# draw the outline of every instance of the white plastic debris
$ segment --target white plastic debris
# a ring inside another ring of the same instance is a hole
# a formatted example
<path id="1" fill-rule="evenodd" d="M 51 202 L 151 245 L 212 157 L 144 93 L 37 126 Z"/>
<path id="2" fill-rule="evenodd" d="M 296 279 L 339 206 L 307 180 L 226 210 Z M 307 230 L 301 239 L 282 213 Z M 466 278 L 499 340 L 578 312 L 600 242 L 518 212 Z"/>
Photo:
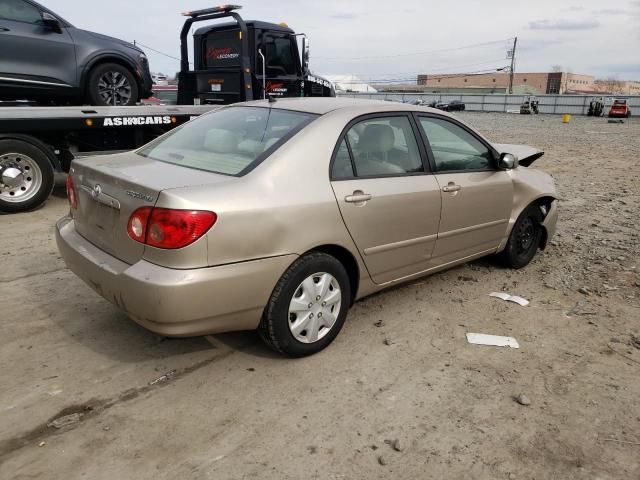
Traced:
<path id="1" fill-rule="evenodd" d="M 478 333 L 466 333 L 466 336 L 469 343 L 473 344 L 493 346 L 507 347 L 518 349 L 519 345 L 516 339 L 512 337 L 500 336 Z"/>
<path id="2" fill-rule="evenodd" d="M 522 306 L 525 306 L 529 304 L 529 301 L 522 297 L 504 292 L 492 292 L 488 296 L 499 298 L 506 301 L 510 301 L 518 304 Z"/>

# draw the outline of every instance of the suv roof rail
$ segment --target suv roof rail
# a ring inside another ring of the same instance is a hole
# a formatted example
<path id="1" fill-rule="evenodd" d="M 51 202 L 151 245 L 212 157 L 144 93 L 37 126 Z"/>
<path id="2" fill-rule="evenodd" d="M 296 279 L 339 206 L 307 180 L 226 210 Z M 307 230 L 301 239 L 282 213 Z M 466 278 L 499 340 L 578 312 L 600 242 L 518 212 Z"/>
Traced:
<path id="1" fill-rule="evenodd" d="M 206 15 L 221 13 L 226 13 L 243 8 L 239 5 L 222 5 L 220 6 L 211 8 L 192 11 L 183 12 L 182 15 L 190 17 L 195 18 L 199 16 Z"/>

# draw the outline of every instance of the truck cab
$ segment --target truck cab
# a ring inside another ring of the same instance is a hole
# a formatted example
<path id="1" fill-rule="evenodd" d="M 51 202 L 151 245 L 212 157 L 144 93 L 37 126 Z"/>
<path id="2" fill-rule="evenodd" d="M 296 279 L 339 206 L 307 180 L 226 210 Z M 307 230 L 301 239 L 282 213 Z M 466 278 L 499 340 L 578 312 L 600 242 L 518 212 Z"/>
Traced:
<path id="1" fill-rule="evenodd" d="M 181 66 L 179 77 L 178 104 L 226 104 L 269 97 L 336 96 L 331 83 L 320 77 L 311 75 L 308 68 L 308 42 L 304 34 L 297 34 L 285 24 L 278 24 L 252 20 L 245 21 L 235 12 L 240 6 L 226 6 L 185 13 L 188 18 L 182 31 Z M 194 51 L 193 70 L 190 70 L 185 37 L 194 21 L 232 19 L 220 24 L 201 27 L 194 32 L 193 39 Z M 302 37 L 302 54 L 298 47 L 297 36 Z"/>

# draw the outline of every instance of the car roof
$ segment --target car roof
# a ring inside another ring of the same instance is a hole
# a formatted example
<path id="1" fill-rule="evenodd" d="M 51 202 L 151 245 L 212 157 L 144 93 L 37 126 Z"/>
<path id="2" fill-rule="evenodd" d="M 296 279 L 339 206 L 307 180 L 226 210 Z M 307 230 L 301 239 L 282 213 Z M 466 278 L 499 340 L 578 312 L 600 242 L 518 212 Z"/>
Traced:
<path id="1" fill-rule="evenodd" d="M 270 102 L 267 100 L 261 100 L 245 102 L 237 104 L 235 106 L 251 106 L 270 107 L 276 109 L 290 110 L 321 115 L 334 111 L 342 109 L 357 108 L 361 114 L 394 111 L 407 111 L 430 112 L 446 115 L 446 112 L 428 107 L 395 102 L 365 99 L 359 99 L 344 97 L 292 97 L 288 98 L 277 98 L 275 102 Z"/>

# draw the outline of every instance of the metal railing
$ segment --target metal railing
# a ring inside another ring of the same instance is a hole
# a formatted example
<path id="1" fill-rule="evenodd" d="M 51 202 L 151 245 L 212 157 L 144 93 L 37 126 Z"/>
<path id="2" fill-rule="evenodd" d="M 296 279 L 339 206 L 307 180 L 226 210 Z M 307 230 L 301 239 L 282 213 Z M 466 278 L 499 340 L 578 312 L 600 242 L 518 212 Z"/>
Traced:
<path id="1" fill-rule="evenodd" d="M 386 92 L 370 93 L 336 92 L 338 96 L 403 102 L 407 103 L 416 101 L 433 102 L 449 102 L 453 100 L 459 100 L 465 103 L 466 111 L 504 112 L 519 110 L 520 104 L 530 96 L 525 94 L 485 94 L 409 93 L 394 93 Z M 634 96 L 620 95 L 616 96 L 606 95 L 601 96 L 589 95 L 535 95 L 540 113 L 586 115 L 591 100 L 595 98 L 603 98 L 605 102 L 605 115 L 614 98 L 626 99 L 634 115 L 640 115 L 640 96 Z"/>

